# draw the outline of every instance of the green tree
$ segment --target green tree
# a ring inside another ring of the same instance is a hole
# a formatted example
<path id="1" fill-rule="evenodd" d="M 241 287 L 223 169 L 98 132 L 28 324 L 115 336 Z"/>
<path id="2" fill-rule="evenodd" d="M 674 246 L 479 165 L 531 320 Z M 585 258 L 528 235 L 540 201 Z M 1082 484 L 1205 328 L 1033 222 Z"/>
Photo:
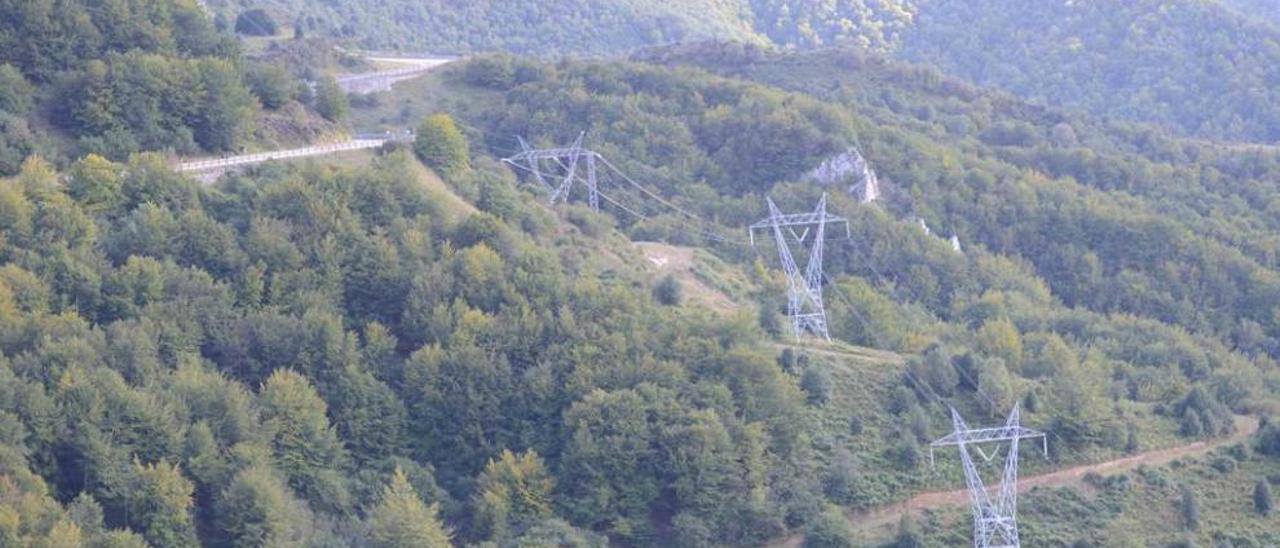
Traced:
<path id="1" fill-rule="evenodd" d="M 301 547 L 306 539 L 306 530 L 310 525 L 310 518 L 304 504 L 294 498 L 289 489 L 273 470 L 264 465 L 255 465 L 238 473 L 229 485 L 225 487 L 216 503 L 217 525 L 234 546 L 258 548 L 279 547 Z"/>
<path id="2" fill-rule="evenodd" d="M 346 453 L 327 417 L 327 406 L 307 379 L 295 372 L 287 369 L 281 369 L 274 372 L 265 383 L 259 396 L 265 427 L 270 434 L 273 450 L 280 469 L 284 470 L 291 486 L 301 494 L 316 508 L 343 509 L 349 504 L 345 483 L 340 473 L 346 462 Z"/>
<path id="3" fill-rule="evenodd" d="M 179 547 L 190 546 L 196 543 L 195 529 L 191 513 L 193 504 L 192 494 L 193 484 L 183 476 L 177 466 L 163 461 L 145 465 L 135 461 L 132 467 L 133 477 L 127 494 L 130 522 L 138 530 L 142 531 L 149 544 L 159 547 Z"/>
<path id="4" fill-rule="evenodd" d="M 451 116 L 442 112 L 426 117 L 420 125 L 415 136 L 414 151 L 424 163 L 448 177 L 454 176 L 467 169 L 470 163 L 469 146 L 465 137 L 459 129 Z"/>
<path id="5" fill-rule="evenodd" d="M 99 213 L 112 209 L 123 199 L 121 192 L 122 187 L 121 166 L 113 163 L 98 155 L 90 154 L 72 164 L 68 170 L 66 181 L 68 194 L 88 212 Z"/>
<path id="6" fill-rule="evenodd" d="M 32 106 L 34 89 L 18 69 L 8 64 L 0 64 L 0 111 L 20 116 L 26 114 Z"/>
<path id="7" fill-rule="evenodd" d="M 505 449 L 497 460 L 490 460 L 478 480 L 474 502 L 479 527 L 485 537 L 491 539 L 502 540 L 521 535 L 527 528 L 552 516 L 552 489 L 554 482 L 537 453 L 531 450 L 517 455 Z"/>
<path id="8" fill-rule="evenodd" d="M 313 105 L 317 112 L 326 119 L 333 122 L 341 122 L 348 117 L 350 109 L 349 99 L 340 87 L 336 79 L 331 76 L 326 75 L 316 82 Z"/>
<path id="9" fill-rule="evenodd" d="M 237 69 L 228 61 L 216 59 L 198 61 L 199 85 L 204 94 L 192 125 L 195 141 L 208 151 L 230 151 L 251 133 L 258 105 L 252 94 L 243 82 Z"/>
<path id="10" fill-rule="evenodd" d="M 278 109 L 294 98 L 298 88 L 297 83 L 287 71 L 281 65 L 275 64 L 262 63 L 258 64 L 251 64 L 245 71 L 245 80 L 249 88 L 265 108 L 272 110 Z"/>
<path id="11" fill-rule="evenodd" d="M 975 341 L 979 350 L 988 355 L 1002 358 L 1008 366 L 1017 371 L 1021 369 L 1023 354 L 1023 346 L 1021 337 L 1018 330 L 1011 321 L 1005 318 L 987 320 L 975 335 Z"/>
<path id="12" fill-rule="evenodd" d="M 397 467 L 389 485 L 385 486 L 380 502 L 370 510 L 366 525 L 371 546 L 379 548 L 437 548 L 451 546 L 450 535 L 438 518 L 438 505 L 425 505 L 408 481 L 403 471 Z"/>

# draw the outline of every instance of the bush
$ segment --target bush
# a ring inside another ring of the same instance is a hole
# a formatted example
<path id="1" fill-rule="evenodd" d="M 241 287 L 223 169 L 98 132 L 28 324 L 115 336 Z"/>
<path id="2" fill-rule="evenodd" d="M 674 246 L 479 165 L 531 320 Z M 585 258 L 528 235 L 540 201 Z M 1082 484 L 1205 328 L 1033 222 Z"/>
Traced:
<path id="1" fill-rule="evenodd" d="M 813 366 L 805 369 L 801 379 L 801 387 L 807 395 L 807 399 L 810 404 L 819 406 L 824 405 L 829 401 L 830 393 L 829 395 L 831 381 L 829 373 L 823 368 L 817 366 Z"/>
<path id="2" fill-rule="evenodd" d="M 778 356 L 777 361 L 780 368 L 787 372 L 792 372 L 796 369 L 797 360 L 795 352 L 793 349 L 788 347 L 783 349 Z"/>
<path id="3" fill-rule="evenodd" d="M 857 414 L 851 414 L 849 418 L 849 434 L 854 437 L 861 435 L 864 430 L 863 422 Z"/>
<path id="4" fill-rule="evenodd" d="M 253 9 L 240 13 L 235 22 L 235 32 L 239 34 L 250 36 L 274 36 L 278 31 L 278 25 L 271 16 L 262 9 Z"/>
<path id="5" fill-rule="evenodd" d="M 663 305 L 670 306 L 676 306 L 680 304 L 682 299 L 682 289 L 680 283 L 675 279 L 673 275 L 669 274 L 661 279 L 656 285 L 653 290 L 653 295 L 656 301 Z"/>
<path id="6" fill-rule="evenodd" d="M 1210 466 L 1216 470 L 1224 474 L 1233 471 L 1236 467 L 1236 461 L 1228 456 L 1216 456 L 1210 461 Z"/>
<path id="7" fill-rule="evenodd" d="M 781 316 L 773 307 L 771 303 L 762 303 L 759 307 L 759 325 L 765 332 L 774 337 L 781 335 L 783 330 L 783 326 Z"/>
<path id="8" fill-rule="evenodd" d="M 1269 481 L 1265 480 L 1260 480 L 1256 483 L 1253 498 L 1255 510 L 1262 515 L 1269 515 L 1273 508 L 1273 504 Z"/>
<path id="9" fill-rule="evenodd" d="M 1199 504 L 1196 495 L 1188 486 L 1184 485 L 1181 489 L 1181 499 L 1180 508 L 1183 519 L 1183 523 L 1186 530 L 1191 531 L 1198 530 L 1200 523 L 1200 515 Z"/>
<path id="10" fill-rule="evenodd" d="M 1280 457 L 1280 426 L 1270 421 L 1268 421 L 1255 435 L 1255 445 L 1257 452 L 1272 457 Z"/>
<path id="11" fill-rule="evenodd" d="M 804 548 L 851 548 L 855 545 L 852 540 L 852 531 L 848 522 L 838 507 L 829 506 L 812 521 L 805 533 Z"/>
<path id="12" fill-rule="evenodd" d="M 892 450 L 890 457 L 897 461 L 904 470 L 913 470 L 919 466 L 920 462 L 920 447 L 916 437 L 907 432 L 900 434 L 900 439 L 896 445 Z"/>
<path id="13" fill-rule="evenodd" d="M 910 513 L 905 513 L 899 522 L 898 531 L 892 548 L 921 548 L 925 546 L 924 536 L 915 520 Z"/>

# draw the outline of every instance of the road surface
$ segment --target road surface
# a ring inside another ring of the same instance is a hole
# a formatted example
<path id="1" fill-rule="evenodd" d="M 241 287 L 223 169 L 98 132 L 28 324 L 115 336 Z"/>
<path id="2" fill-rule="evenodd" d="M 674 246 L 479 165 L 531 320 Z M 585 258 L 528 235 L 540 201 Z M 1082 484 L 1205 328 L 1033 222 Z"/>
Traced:
<path id="1" fill-rule="evenodd" d="M 339 87 L 346 93 L 365 94 L 390 90 L 395 83 L 417 77 L 435 68 L 451 62 L 453 58 L 409 58 L 387 57 L 366 57 L 367 60 L 377 63 L 400 65 L 396 68 L 367 73 L 340 76 L 336 78 Z"/>
<path id="2" fill-rule="evenodd" d="M 333 143 L 303 147 L 294 149 L 281 150 L 211 159 L 194 160 L 180 163 L 175 166 L 176 171 L 188 173 L 213 172 L 223 171 L 229 168 L 259 163 L 267 161 L 331 154 L 339 152 L 375 148 L 381 147 L 389 139 L 380 139 L 362 138 Z"/>

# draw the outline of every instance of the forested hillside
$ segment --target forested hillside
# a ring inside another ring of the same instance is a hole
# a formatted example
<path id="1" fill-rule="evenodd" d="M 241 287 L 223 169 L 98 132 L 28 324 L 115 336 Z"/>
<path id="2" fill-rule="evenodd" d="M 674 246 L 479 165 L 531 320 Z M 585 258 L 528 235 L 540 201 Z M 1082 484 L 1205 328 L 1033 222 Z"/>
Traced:
<path id="1" fill-rule="evenodd" d="M 311 32 L 335 34 L 367 47 L 440 51 L 508 51 L 533 54 L 625 52 L 642 46 L 713 39 L 732 39 L 780 47 L 857 46 L 939 66 L 950 74 L 984 85 L 1002 88 L 1043 104 L 1074 107 L 1105 117 L 1160 124 L 1185 135 L 1240 141 L 1280 141 L 1280 68 L 1280 10 L 1272 1 L 1108 0 L 1095 2 L 970 0 L 845 0 L 819 3 L 778 0 L 734 0 L 726 2 L 604 2 L 570 1 L 490 4 L 328 2 L 233 2 L 211 3 L 229 20 L 247 6 L 263 6 Z"/>
<path id="2" fill-rule="evenodd" d="M 566 142 L 582 128 L 600 149 L 686 207 L 729 226 L 743 226 L 762 216 L 759 195 L 767 191 L 794 211 L 813 203 L 822 189 L 793 182 L 825 156 L 857 142 L 891 188 L 882 207 L 857 207 L 850 198 L 836 198 L 840 212 L 852 218 L 853 240 L 827 249 L 827 273 L 833 280 L 835 334 L 851 342 L 915 353 L 901 387 L 881 408 L 915 426 L 877 429 L 871 436 L 892 451 L 849 456 L 848 470 L 872 470 L 859 486 L 836 496 L 845 504 L 873 504 L 903 486 L 883 483 L 942 425 L 934 403 L 938 397 L 964 402 L 973 411 L 998 415 L 1015 401 L 1024 401 L 1033 419 L 1055 433 L 1051 449 L 1066 461 L 1101 451 L 1124 452 L 1160 440 L 1169 429 L 1191 437 L 1231 431 L 1232 413 L 1275 408 L 1276 325 L 1273 315 L 1280 293 L 1271 202 L 1280 156 L 1165 139 L 1148 129 L 1110 126 L 1050 111 L 940 77 L 935 71 L 898 66 L 881 58 L 834 54 L 766 58 L 735 45 L 706 62 L 735 74 L 771 74 L 777 83 L 817 96 L 792 95 L 678 69 L 581 63 L 540 70 L 507 60 L 473 61 L 462 76 L 477 84 L 505 91 L 506 102 L 479 109 L 469 117 L 489 129 L 494 149 L 510 148 L 508 135 L 544 136 L 547 143 Z M 696 241 L 675 215 L 639 221 L 628 229 L 638 237 Z M 965 245 L 963 254 L 917 228 L 917 217 L 942 234 L 958 234 Z M 725 252 L 748 264 L 753 255 L 731 246 Z M 1051 536 L 1055 543 L 1078 538 Z"/>
<path id="3" fill-rule="evenodd" d="M 449 53 L 480 51 L 513 51 L 538 54 L 576 53 L 581 54 L 614 53 L 652 44 L 713 39 L 754 40 L 750 11 L 736 0 L 699 0 L 676 2 L 657 0 L 578 0 L 479 2 L 452 0 L 412 0 L 331 2 L 314 0 L 209 0 L 208 5 L 228 23 L 249 7 L 264 8 L 283 24 L 302 29 L 303 33 L 319 33 L 346 38 L 363 47 Z"/>
<path id="4" fill-rule="evenodd" d="M 808 47 L 849 44 L 887 50 L 899 45 L 900 33 L 912 24 L 913 3 L 909 0 L 842 0 L 822 3 L 788 0 L 699 0 L 672 2 L 657 0 L 565 0 L 480 3 L 445 0 L 374 2 L 324 2 L 316 0 L 209 0 L 208 4 L 228 27 L 247 10 L 262 9 L 281 24 L 290 24 L 306 33 L 319 33 L 345 37 L 365 47 L 454 52 L 510 51 L 531 54 L 600 54 L 624 52 L 642 46 L 713 39 L 727 39 Z"/>
<path id="5" fill-rule="evenodd" d="M 956 1 L 708 2 L 338 3 L 282 0 L 236 24 L 249 2 L 209 2 L 213 19 L 191 0 L 0 2 L 0 501 L 0 546 L 583 546 L 751 546 L 804 534 L 806 546 L 936 546 L 970 542 L 962 506 L 903 521 L 893 530 L 853 530 L 844 512 L 873 515 L 919 493 L 964 487 L 950 450 L 931 469 L 928 442 L 951 431 L 953 407 L 977 426 L 997 421 L 1019 404 L 1023 423 L 1048 432 L 1045 457 L 1027 450 L 1026 475 L 1172 448 L 1193 456 L 1027 495 L 1023 515 L 1026 546 L 1275 545 L 1280 524 L 1269 494 L 1280 476 L 1280 312 L 1280 150 L 1175 135 L 1269 140 L 1274 29 L 1213 2 L 1070 3 Z M 786 317 L 786 284 L 771 237 L 749 244 L 746 227 L 766 216 L 766 195 L 787 212 L 809 211 L 821 198 L 850 228 L 828 234 L 822 281 L 833 341 L 793 340 Z M 648 49 L 628 61 L 480 54 L 378 95 L 346 97 L 332 76 L 330 32 L 364 45 L 602 54 L 695 37 L 739 40 Z M 203 184 L 172 170 L 173 154 L 218 153 L 269 145 L 279 134 L 332 131 L 416 125 L 415 140 L 342 157 L 260 164 Z M 580 136 L 599 156 L 601 211 L 586 207 L 582 187 L 550 207 L 543 188 L 500 159 L 518 150 L 517 135 L 536 146 L 565 146 Z M 858 152 L 878 174 L 883 194 L 862 204 L 843 181 L 815 181 L 814 167 Z M 895 59 L 899 54 L 928 59 L 1004 91 Z M 1128 63 L 1187 64 L 1196 70 L 1141 72 Z M 1044 91 L 1062 77 L 1074 78 L 1069 99 Z M 768 45 L 844 47 L 786 52 Z M 930 41 L 958 38 L 954 53 Z M 1210 454 L 1198 443 L 1229 441 Z M 1205 111 L 1193 121 L 1174 107 Z"/>
<path id="6" fill-rule="evenodd" d="M 593 530 L 641 544 L 674 534 L 743 544 L 779 534 L 817 505 L 802 393 L 779 368 L 757 327 L 655 304 L 634 266 L 578 258 L 614 239 L 601 218 L 568 233 L 547 212 L 525 204 L 510 178 L 486 160 L 456 176 L 457 185 L 478 185 L 480 210 L 472 214 L 423 184 L 425 175 L 401 152 L 360 170 L 268 170 L 205 190 L 140 156 L 124 166 L 91 156 L 71 166 L 65 187 L 49 167 L 35 159 L 4 184 L 4 384 L 4 512 L 14 518 L 0 527 L 0 535 L 17 542 L 140 538 L 156 546 L 186 546 L 196 539 L 216 545 L 436 545 L 440 542 L 398 544 L 381 538 L 443 538 L 445 522 L 459 541 L 488 539 L 539 545 L 553 538 L 595 545 Z"/>

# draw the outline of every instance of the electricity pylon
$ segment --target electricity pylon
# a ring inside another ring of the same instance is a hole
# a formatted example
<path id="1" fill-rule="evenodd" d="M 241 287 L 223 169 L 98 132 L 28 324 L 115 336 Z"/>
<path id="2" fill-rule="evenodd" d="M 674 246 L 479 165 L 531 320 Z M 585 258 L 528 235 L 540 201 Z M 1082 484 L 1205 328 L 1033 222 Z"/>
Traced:
<path id="1" fill-rule="evenodd" d="M 757 229 L 769 229 L 773 232 L 783 268 L 788 280 L 788 315 L 791 320 L 794 335 L 798 340 L 806 330 L 830 342 L 827 319 L 823 299 L 823 250 L 827 224 L 845 223 L 846 237 L 850 234 L 846 218 L 830 215 L 826 211 L 826 197 L 824 193 L 813 213 L 791 214 L 782 214 L 771 198 L 766 198 L 770 213 L 768 218 L 752 225 L 749 229 L 751 246 L 755 246 L 755 233 Z M 800 271 L 792 255 L 784 229 L 799 243 L 803 243 L 814 226 L 814 240 L 804 272 Z M 803 231 L 798 234 L 794 230 L 802 227 Z"/>
<path id="2" fill-rule="evenodd" d="M 568 200 L 574 181 L 580 178 L 577 172 L 579 164 L 583 164 L 586 171 L 584 181 L 588 190 L 588 203 L 593 210 L 599 210 L 599 193 L 597 179 L 597 160 L 601 157 L 597 153 L 582 147 L 583 136 L 581 133 L 571 146 L 567 148 L 533 149 L 523 138 L 518 138 L 522 152 L 501 160 L 530 172 L 533 176 L 550 194 L 550 203 L 554 204 L 559 200 Z M 557 185 L 553 185 L 547 181 L 547 176 L 553 176 L 559 180 Z M 544 166 L 549 167 L 550 171 L 545 170 Z"/>
<path id="3" fill-rule="evenodd" d="M 1047 458 L 1047 441 L 1043 432 L 1020 426 L 1020 407 L 1015 404 L 1004 426 L 991 428 L 969 429 L 955 409 L 951 409 L 954 431 L 930 444 L 930 462 L 932 467 L 934 447 L 958 446 L 970 495 L 974 525 L 974 548 L 1020 548 L 1020 542 L 1016 519 L 1017 485 L 1019 449 L 1019 440 L 1039 437 Z M 982 450 L 981 445 L 1008 442 L 1008 449 L 1002 478 L 997 492 L 993 494 L 985 486 L 969 452 L 970 446 L 988 462 L 998 454 L 998 449 L 989 456 Z"/>

